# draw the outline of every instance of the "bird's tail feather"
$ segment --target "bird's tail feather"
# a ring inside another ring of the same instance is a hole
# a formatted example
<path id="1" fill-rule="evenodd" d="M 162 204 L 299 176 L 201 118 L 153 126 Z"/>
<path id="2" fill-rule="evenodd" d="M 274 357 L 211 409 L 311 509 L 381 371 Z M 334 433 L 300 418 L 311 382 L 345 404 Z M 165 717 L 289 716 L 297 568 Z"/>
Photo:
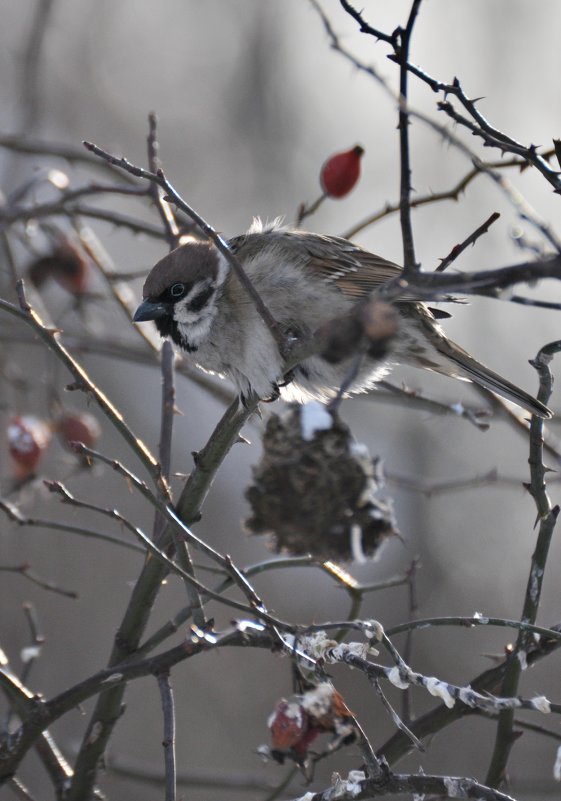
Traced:
<path id="1" fill-rule="evenodd" d="M 457 346 L 447 351 L 446 355 L 461 369 L 461 374 L 456 377 L 464 377 L 514 403 L 533 414 L 545 419 L 550 419 L 553 415 L 549 408 L 528 393 L 474 359 Z"/>

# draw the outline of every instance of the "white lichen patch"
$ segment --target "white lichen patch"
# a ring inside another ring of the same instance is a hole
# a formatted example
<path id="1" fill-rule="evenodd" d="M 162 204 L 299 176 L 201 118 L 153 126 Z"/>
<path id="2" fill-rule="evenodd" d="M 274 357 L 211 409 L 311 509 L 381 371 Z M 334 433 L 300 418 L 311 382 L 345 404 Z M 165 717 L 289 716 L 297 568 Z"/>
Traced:
<path id="1" fill-rule="evenodd" d="M 476 695 L 470 686 L 464 688 L 460 688 L 458 696 L 459 700 L 463 703 L 473 708 L 477 706 L 477 697 Z"/>
<path id="2" fill-rule="evenodd" d="M 355 621 L 362 629 L 367 638 L 376 640 L 377 642 L 381 642 L 384 637 L 384 629 L 382 624 L 376 620 L 372 619 L 370 620 Z"/>
<path id="3" fill-rule="evenodd" d="M 355 770 L 356 771 L 350 771 L 346 779 L 342 779 L 338 773 L 332 774 L 332 786 L 329 794 L 331 799 L 337 799 L 342 797 L 355 796 L 359 795 L 362 790 L 361 782 L 366 780 L 366 776 L 364 772 Z"/>
<path id="4" fill-rule="evenodd" d="M 353 642 L 349 643 L 341 643 L 330 649 L 325 655 L 326 662 L 335 662 L 344 661 L 345 657 L 352 656 L 363 659 L 367 659 L 369 655 L 376 654 L 376 650 L 371 649 L 369 643 L 364 643 Z"/>
<path id="5" fill-rule="evenodd" d="M 361 782 L 366 781 L 366 775 L 363 771 L 356 770 L 350 771 L 347 777 L 347 785 L 348 791 L 353 797 L 361 793 L 362 787 Z"/>
<path id="6" fill-rule="evenodd" d="M 533 698 L 531 702 L 534 709 L 541 712 L 545 714 L 551 713 L 551 705 L 548 699 L 544 696 L 538 696 Z"/>
<path id="7" fill-rule="evenodd" d="M 553 775 L 556 781 L 561 782 L 561 746 L 557 749 L 556 757 L 553 769 Z"/>
<path id="8" fill-rule="evenodd" d="M 399 667 L 397 665 L 390 669 L 387 675 L 388 680 L 396 687 L 403 690 L 407 689 L 411 684 L 401 676 Z"/>
<path id="9" fill-rule="evenodd" d="M 435 677 L 428 677 L 425 681 L 426 688 L 430 694 L 443 700 L 445 704 L 448 708 L 453 708 L 455 704 L 455 699 L 449 690 L 449 686 L 447 683 L 443 682 Z"/>
<path id="10" fill-rule="evenodd" d="M 336 640 L 330 639 L 325 631 L 321 630 L 310 635 L 305 636 L 298 640 L 298 644 L 299 648 L 314 659 L 319 659 L 324 657 L 326 652 L 336 646 L 337 644 Z"/>
<path id="11" fill-rule="evenodd" d="M 463 795 L 462 789 L 460 783 L 457 779 L 446 777 L 444 777 L 443 782 L 446 789 L 447 794 L 449 798 L 460 797 Z"/>

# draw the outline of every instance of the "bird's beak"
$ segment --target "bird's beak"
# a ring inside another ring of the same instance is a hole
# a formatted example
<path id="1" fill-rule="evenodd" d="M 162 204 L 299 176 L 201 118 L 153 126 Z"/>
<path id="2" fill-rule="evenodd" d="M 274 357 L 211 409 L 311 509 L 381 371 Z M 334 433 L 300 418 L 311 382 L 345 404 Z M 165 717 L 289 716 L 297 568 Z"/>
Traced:
<path id="1" fill-rule="evenodd" d="M 163 316 L 169 314 L 170 310 L 169 305 L 161 302 L 155 302 L 149 299 L 145 299 L 138 307 L 133 317 L 133 321 L 134 323 L 158 319 Z"/>

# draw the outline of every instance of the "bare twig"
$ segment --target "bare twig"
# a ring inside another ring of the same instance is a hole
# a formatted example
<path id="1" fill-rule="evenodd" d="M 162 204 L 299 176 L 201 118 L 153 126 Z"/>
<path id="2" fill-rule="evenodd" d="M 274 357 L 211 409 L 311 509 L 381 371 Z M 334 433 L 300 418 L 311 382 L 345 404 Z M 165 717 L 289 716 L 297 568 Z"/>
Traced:
<path id="1" fill-rule="evenodd" d="M 257 399 L 247 408 L 239 409 L 237 401 L 228 408 L 202 453 L 181 494 L 177 507 L 180 519 L 188 523 L 197 518 L 201 506 L 219 467 L 229 450 L 236 442 L 241 428 L 257 405 Z M 117 720 L 124 693 L 124 685 L 113 687 L 98 698 L 88 726 L 76 761 L 75 778 L 69 793 L 68 801 L 78 801 L 92 789 L 95 778 L 96 768 Z M 110 668 L 127 658 L 135 651 L 145 630 L 156 596 L 168 569 L 155 558 L 146 562 L 134 588 L 122 621 L 116 633 L 109 663 Z M 172 542 L 171 526 L 167 525 L 162 535 L 161 546 L 165 547 Z M 91 737 L 93 731 L 97 736 Z"/>
<path id="2" fill-rule="evenodd" d="M 388 712 L 395 726 L 409 738 L 416 749 L 422 751 L 426 750 L 421 742 L 410 730 L 405 723 L 399 716 L 390 703 L 383 692 L 380 686 L 379 680 L 375 679 L 372 683 L 384 707 Z M 402 697 L 407 697 L 405 692 Z M 404 718 L 407 720 L 410 718 Z"/>
<path id="3" fill-rule="evenodd" d="M 174 354 L 173 347 L 170 341 L 166 340 L 163 344 L 161 355 L 162 388 L 159 457 L 162 473 L 165 479 L 169 482 L 171 467 L 173 422 L 175 409 Z"/>
<path id="4" fill-rule="evenodd" d="M 462 141 L 444 126 L 407 104 L 407 112 L 409 116 L 418 119 L 435 131 L 448 142 L 469 158 L 475 168 L 458 185 L 457 189 L 450 190 L 450 199 L 457 199 L 458 195 L 468 183 L 480 174 L 484 174 L 491 178 L 515 208 L 521 219 L 530 223 L 550 242 L 557 251 L 561 251 L 561 243 L 549 225 L 544 222 L 516 188 L 511 185 L 498 171 L 507 166 L 519 166 L 522 171 L 533 160 L 535 148 L 529 147 L 522 157 L 495 163 L 485 163 Z M 362 62 L 342 46 L 329 21 L 316 0 L 309 0 L 319 14 L 331 43 L 332 48 L 339 53 L 356 68 L 375 80 L 391 98 L 397 100 L 401 106 L 402 101 L 375 68 Z M 397 33 L 389 35 L 373 28 L 363 19 L 362 15 L 347 2 L 340 0 L 342 7 L 359 23 L 361 32 L 371 35 L 391 45 L 395 52 L 388 57 L 399 63 Z M 367 226 L 400 209 L 400 203 L 387 205 L 382 211 L 376 213 L 346 232 L 343 236 L 350 238 Z M 407 70 L 429 84 L 433 90 L 457 94 L 457 89 L 452 85 L 447 85 L 433 79 L 417 67 L 407 63 Z M 411 200 L 411 208 L 421 205 L 447 199 L 447 192 L 425 196 Z M 548 160 L 556 153 L 553 148 L 538 156 L 544 163 L 543 170 L 548 170 Z"/>
<path id="5" fill-rule="evenodd" d="M 149 193 L 155 204 L 163 224 L 168 244 L 171 250 L 179 244 L 179 229 L 174 217 L 173 211 L 169 203 L 165 203 L 164 194 L 160 187 L 156 183 L 151 181 L 149 184 Z M 157 120 L 156 113 L 149 113 L 149 132 L 147 140 L 148 158 L 148 164 L 149 170 L 153 173 L 157 173 L 160 167 L 158 152 L 159 150 L 159 145 L 157 137 Z"/>
<path id="6" fill-rule="evenodd" d="M 219 771 L 210 767 L 206 770 L 194 768 L 178 769 L 176 778 L 178 786 L 183 786 L 191 788 L 205 788 L 233 792 L 246 792 L 256 791 L 262 793 L 270 790 L 276 786 L 271 779 L 250 773 Z M 160 786 L 164 784 L 165 778 L 163 771 L 156 765 L 147 764 L 144 760 L 136 759 L 117 754 L 107 753 L 104 759 L 105 769 L 110 773 L 136 781 L 144 785 L 153 785 Z"/>
<path id="7" fill-rule="evenodd" d="M 41 204 L 35 204 L 23 207 L 16 205 L 7 206 L 0 211 L 0 222 L 7 226 L 16 222 L 48 216 L 55 214 L 66 214 L 66 203 L 70 203 L 80 198 L 108 194 L 113 194 L 144 197 L 148 194 L 148 190 L 142 186 L 138 186 L 110 184 L 97 184 L 94 183 L 62 192 L 57 200 Z"/>
<path id="8" fill-rule="evenodd" d="M 365 399 L 375 402 L 388 403 L 393 405 L 403 403 L 406 407 L 413 408 L 439 415 L 449 415 L 464 418 L 477 427 L 480 431 L 486 431 L 489 427 L 487 420 L 489 413 L 486 409 L 474 409 L 466 406 L 462 403 L 446 403 L 429 398 L 418 391 L 404 387 L 400 387 L 384 379 L 376 385 L 386 392 L 376 391 L 368 395 Z"/>
<path id="9" fill-rule="evenodd" d="M 164 722 L 164 733 L 163 740 L 165 771 L 165 801 L 175 801 L 177 785 L 176 772 L 175 743 L 175 716 L 173 694 L 170 682 L 169 674 L 169 670 L 160 672 L 157 677 L 161 698 Z"/>
<path id="10" fill-rule="evenodd" d="M 413 620 L 408 622 L 390 627 L 386 631 L 388 638 L 400 633 L 417 629 L 423 629 L 442 626 L 455 626 L 469 628 L 484 626 L 489 627 L 503 627 L 516 629 L 529 635 L 533 634 L 546 640 L 553 640 L 561 643 L 561 633 L 556 629 L 537 626 L 526 622 L 504 618 L 486 616 L 481 614 L 477 615 L 436 617 Z"/>
<path id="11" fill-rule="evenodd" d="M 342 7 L 359 25 L 360 32 L 373 36 L 375 39 L 383 41 L 392 45 L 395 50 L 398 45 L 398 32 L 389 35 L 379 29 L 376 29 L 366 22 L 361 12 L 354 8 L 348 0 L 339 0 Z"/>
<path id="12" fill-rule="evenodd" d="M 238 279 L 253 302 L 260 316 L 278 344 L 281 354 L 284 352 L 285 342 L 284 335 L 243 269 L 239 261 L 231 251 L 226 241 L 191 207 L 184 200 L 169 181 L 161 169 L 155 173 L 132 164 L 124 158 L 117 158 L 93 143 L 83 142 L 86 148 L 108 162 L 136 176 L 147 180 L 156 184 L 166 191 L 165 199 L 172 202 L 188 215 L 214 244 L 219 252 L 223 255 L 233 269 Z"/>
<path id="13" fill-rule="evenodd" d="M 48 141 L 30 138 L 26 135 L 8 134 L 0 133 L 0 147 L 22 154 L 61 158 L 71 163 L 81 163 L 98 170 L 109 171 L 114 174 L 115 168 L 84 152 L 83 148 L 74 147 L 66 143 Z M 136 183 L 132 176 L 125 175 L 124 180 L 132 184 Z"/>
<path id="14" fill-rule="evenodd" d="M 135 436 L 126 423 L 124 417 L 92 380 L 84 369 L 70 354 L 59 341 L 59 332 L 49 329 L 27 301 L 24 292 L 23 280 L 17 283 L 21 310 L 6 301 L 0 299 L 0 309 L 18 318 L 30 326 L 55 355 L 67 368 L 74 377 L 76 382 L 75 387 L 83 391 L 95 401 L 101 410 L 120 433 L 123 438 L 130 446 L 147 469 L 162 493 L 167 496 L 169 491 L 166 483 L 162 478 L 159 464 L 142 440 Z"/>
<path id="15" fill-rule="evenodd" d="M 554 188 L 557 193 L 561 193 L 561 184 L 558 171 L 554 170 L 544 157 L 538 153 L 536 145 L 525 146 L 517 142 L 492 126 L 488 122 L 477 110 L 474 102 L 467 98 L 458 80 L 456 78 L 452 85 L 442 85 L 442 90 L 446 95 L 455 94 L 474 119 L 475 123 L 458 113 L 450 102 L 446 100 L 438 103 L 438 108 L 443 111 L 453 120 L 469 129 L 473 134 L 482 138 L 486 146 L 498 147 L 502 152 L 509 152 L 524 159 L 538 170 Z"/>
<path id="16" fill-rule="evenodd" d="M 19 95 L 21 106 L 21 121 L 19 126 L 21 131 L 28 132 L 36 126 L 41 110 L 42 93 L 41 88 L 41 61 L 43 57 L 43 47 L 49 27 L 50 18 L 55 7 L 55 0 L 40 0 L 36 5 L 27 40 L 20 57 L 21 81 Z"/>
<path id="17" fill-rule="evenodd" d="M 447 726 L 468 714 L 472 714 L 474 710 L 464 704 L 455 704 L 452 709 L 440 704 L 411 723 L 410 727 L 417 737 L 423 739 L 443 730 Z M 507 659 L 501 664 L 483 672 L 470 681 L 470 686 L 482 693 L 499 691 L 508 663 Z M 378 750 L 379 755 L 383 755 L 392 765 L 410 751 L 410 741 L 400 732 L 396 732 Z M 561 641 L 557 639 L 549 639 L 542 637 L 527 650 L 527 664 L 531 666 L 561 648 Z M 559 633 L 561 629 L 561 623 L 551 628 Z"/>
<path id="18" fill-rule="evenodd" d="M 420 797 L 433 797 L 471 799 L 476 798 L 485 801 L 516 801 L 512 797 L 483 785 L 473 779 L 463 777 L 430 775 L 422 773 L 416 774 L 395 774 L 387 770 L 382 783 L 377 779 L 369 779 L 351 772 L 346 780 L 336 775 L 334 785 L 325 791 L 311 794 L 311 801 L 346 801 L 362 800 L 380 796 L 397 795 Z"/>
<path id="19" fill-rule="evenodd" d="M 411 37 L 414 26 L 420 6 L 422 0 L 413 0 L 405 29 L 398 28 L 399 45 L 394 47 L 400 67 L 400 94 L 399 117 L 400 159 L 400 217 L 403 246 L 403 262 L 405 276 L 412 274 L 420 268 L 416 263 L 411 217 L 410 197 L 411 193 L 411 175 L 409 137 L 409 115 L 407 109 L 408 76 L 407 67 Z"/>
<path id="20" fill-rule="evenodd" d="M 408 591 L 408 596 L 409 616 L 410 620 L 414 620 L 418 610 L 416 586 L 416 576 L 419 560 L 415 558 L 412 562 L 408 572 L 408 581 L 407 585 Z M 413 719 L 411 695 L 408 687 L 403 693 L 402 708 L 402 718 L 406 723 Z M 409 664 L 411 662 L 413 650 L 413 629 L 409 629 L 407 633 L 404 649 L 404 661 Z"/>
<path id="21" fill-rule="evenodd" d="M 21 575 L 31 582 L 44 589 L 63 596 L 74 599 L 78 598 L 78 593 L 71 590 L 66 590 L 50 580 L 43 578 L 34 572 L 26 562 L 22 564 L 8 566 L 0 564 L 0 572 L 13 573 Z"/>
<path id="22" fill-rule="evenodd" d="M 8 786 L 14 793 L 16 797 L 23 801 L 35 801 L 35 798 L 21 781 L 18 777 L 14 777 L 8 780 Z"/>
<path id="23" fill-rule="evenodd" d="M 26 526 L 54 530 L 100 540 L 139 552 L 145 553 L 145 549 L 138 545 L 105 532 L 94 531 L 82 527 L 44 519 L 27 517 L 23 515 L 18 508 L 4 500 L 0 498 L 0 510 L 4 512 L 10 520 L 20 526 Z"/>
<path id="24" fill-rule="evenodd" d="M 530 426 L 530 482 L 527 487 L 536 505 L 539 528 L 535 550 L 532 556 L 521 621 L 525 623 L 534 624 L 538 614 L 543 580 L 550 544 L 560 507 L 552 507 L 547 492 L 545 481 L 546 468 L 543 462 L 543 420 L 533 415 Z M 491 786 L 500 787 L 505 778 L 509 756 L 515 740 L 513 733 L 514 711 L 508 710 L 500 713 L 494 748 L 486 780 Z M 515 647 L 510 655 L 502 687 L 502 692 L 511 695 L 516 694 L 521 673 L 527 662 L 526 652 L 529 644 L 529 635 L 521 628 Z M 554 355 L 561 350 L 561 341 L 557 341 L 543 347 L 532 364 L 538 372 L 540 385 L 537 399 L 547 403 L 551 395 L 552 387 L 552 377 L 549 365 Z"/>
<path id="25" fill-rule="evenodd" d="M 318 210 L 320 206 L 327 197 L 325 193 L 318 197 L 315 201 L 308 205 L 304 203 L 301 203 L 298 210 L 294 226 L 299 227 L 303 221 L 303 220 L 312 215 Z"/>
<path id="26" fill-rule="evenodd" d="M 456 260 L 467 247 L 474 244 L 483 234 L 487 233 L 491 225 L 500 218 L 500 213 L 494 211 L 485 222 L 480 226 L 462 242 L 454 246 L 449 254 L 443 259 L 436 269 L 436 272 L 442 272 L 449 267 L 451 263 Z"/>

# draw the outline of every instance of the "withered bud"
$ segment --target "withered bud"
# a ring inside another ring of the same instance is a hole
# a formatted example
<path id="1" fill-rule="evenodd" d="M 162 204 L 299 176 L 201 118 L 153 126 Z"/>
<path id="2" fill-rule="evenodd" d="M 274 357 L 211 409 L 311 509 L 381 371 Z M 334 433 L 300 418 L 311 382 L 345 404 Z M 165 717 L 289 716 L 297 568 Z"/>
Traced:
<path id="1" fill-rule="evenodd" d="M 363 340 L 363 329 L 357 313 L 331 319 L 319 329 L 316 336 L 322 344 L 320 352 L 321 357 L 331 364 L 336 364 L 356 354 Z"/>
<path id="2" fill-rule="evenodd" d="M 52 279 L 70 293 L 76 296 L 84 294 L 87 290 L 90 278 L 90 270 L 88 261 L 84 254 L 68 240 L 64 240 L 55 246 L 50 254 L 35 259 L 29 266 L 27 272 L 30 279 L 36 287 L 40 288 L 48 279 Z"/>
<path id="3" fill-rule="evenodd" d="M 365 347 L 367 354 L 373 358 L 380 359 L 387 354 L 390 342 L 397 332 L 399 327 L 399 316 L 394 307 L 387 303 L 374 299 L 360 304 L 349 314 L 330 320 L 319 329 L 316 336 L 322 345 L 320 356 L 330 363 L 337 363 L 356 354 L 361 347 Z"/>
<path id="4" fill-rule="evenodd" d="M 253 468 L 253 483 L 245 492 L 253 514 L 246 522 L 247 529 L 253 534 L 269 534 L 274 551 L 298 555 L 310 554 L 320 561 L 363 561 L 374 554 L 384 539 L 398 534 L 391 504 L 376 497 L 380 484 L 379 471 L 364 446 L 355 442 L 348 428 L 335 413 L 318 403 L 314 402 L 292 408 L 282 416 L 273 415 L 269 418 L 263 438 L 263 455 L 259 464 Z"/>
<path id="5" fill-rule="evenodd" d="M 399 315 L 394 306 L 383 301 L 374 299 L 359 308 L 358 315 L 366 338 L 368 342 L 368 354 L 373 358 L 382 358 L 386 355 L 390 341 L 397 334 L 399 326 Z"/>

